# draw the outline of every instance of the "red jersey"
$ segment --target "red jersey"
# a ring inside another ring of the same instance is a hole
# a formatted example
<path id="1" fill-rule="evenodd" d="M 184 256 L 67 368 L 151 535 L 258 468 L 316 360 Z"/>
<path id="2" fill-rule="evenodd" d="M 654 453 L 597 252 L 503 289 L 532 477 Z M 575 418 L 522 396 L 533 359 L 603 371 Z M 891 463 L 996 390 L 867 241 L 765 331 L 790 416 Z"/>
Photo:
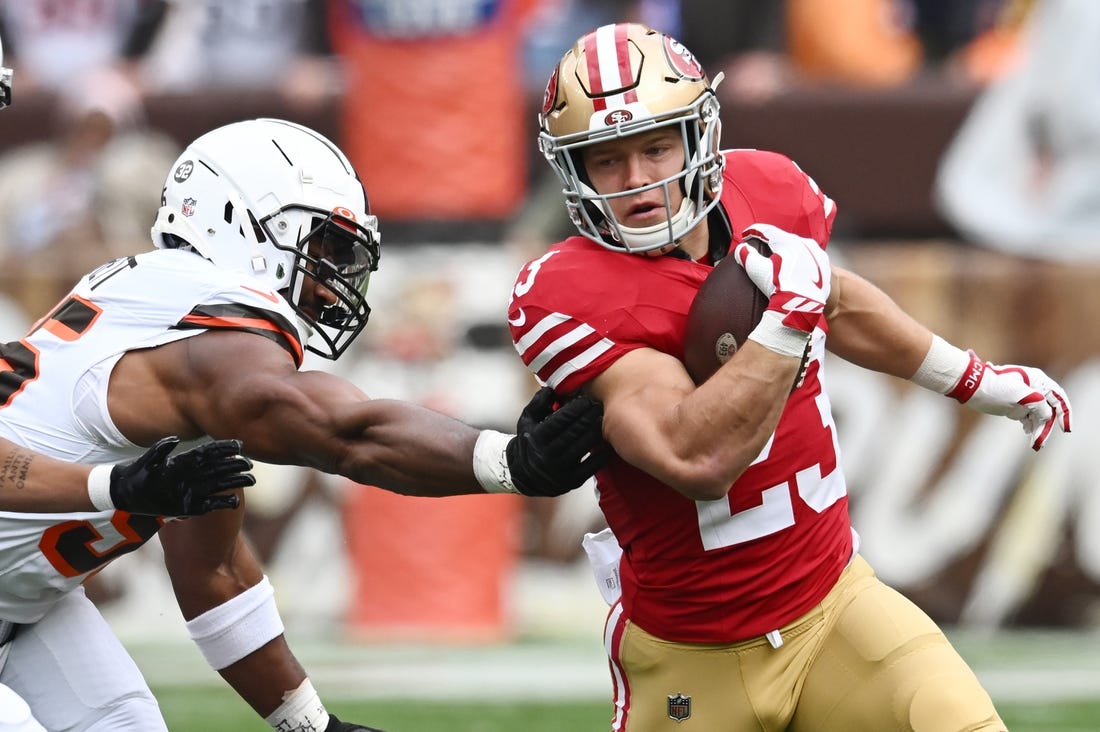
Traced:
<path id="1" fill-rule="evenodd" d="M 762 635 L 803 615 L 827 594 L 853 553 L 853 538 L 829 401 L 822 388 L 823 332 L 817 331 L 805 381 L 789 398 L 776 430 L 754 463 L 736 480 L 725 499 L 695 502 L 617 457 L 597 477 L 600 507 L 623 550 L 620 566 L 623 607 L 627 617 L 652 634 L 678 642 L 727 643 Z M 520 271 L 508 313 L 514 343 L 530 371 L 561 394 L 573 393 L 633 348 L 652 348 L 682 359 L 684 329 L 691 302 L 712 266 L 679 258 L 637 256 L 611 251 L 578 235 L 562 242 Z M 768 223 L 826 245 L 835 215 L 833 203 L 788 157 L 760 150 L 727 151 L 721 205 L 734 231 L 730 248 L 740 241 L 739 232 L 751 223 Z"/>

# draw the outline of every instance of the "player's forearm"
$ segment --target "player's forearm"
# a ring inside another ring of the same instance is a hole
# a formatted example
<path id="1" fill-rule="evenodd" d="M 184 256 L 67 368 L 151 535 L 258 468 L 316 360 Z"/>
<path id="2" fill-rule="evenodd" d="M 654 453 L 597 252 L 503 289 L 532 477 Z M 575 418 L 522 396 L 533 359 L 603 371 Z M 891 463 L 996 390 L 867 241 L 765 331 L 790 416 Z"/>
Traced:
<path id="1" fill-rule="evenodd" d="M 473 474 L 473 451 L 479 430 L 440 413 L 405 402 L 393 400 L 371 400 L 372 420 L 362 428 L 357 439 L 351 441 L 344 460 L 338 466 L 337 472 L 365 485 L 372 485 L 404 495 L 435 497 L 485 493 Z"/>
<path id="2" fill-rule="evenodd" d="M 257 560 L 239 532 L 241 519 L 237 512 L 219 512 L 168 524 L 160 531 L 165 563 L 189 635 L 211 667 L 218 671 L 257 713 L 266 717 L 282 703 L 283 694 L 298 687 L 306 676 L 290 650 L 283 635 L 284 627 L 274 599 L 274 590 Z"/>
<path id="3" fill-rule="evenodd" d="M 26 449 L 5 440 L 0 440 L 0 510 L 32 512 L 65 512 L 94 510 L 87 489 L 90 466 L 63 462 Z"/>
<path id="4" fill-rule="evenodd" d="M 834 267 L 833 295 L 826 310 L 829 332 L 825 346 L 833 353 L 861 367 L 906 379 L 914 374 L 927 354 L 932 338 L 932 332 L 907 314 L 885 293 L 873 284 L 853 273 Z"/>
<path id="5" fill-rule="evenodd" d="M 217 671 L 224 680 L 262 717 L 266 718 L 282 704 L 284 695 L 299 686 L 306 678 L 306 673 L 291 651 L 283 635 L 280 635 L 239 661 Z"/>
<path id="6" fill-rule="evenodd" d="M 620 457 L 693 500 L 712 500 L 724 496 L 738 476 L 757 456 L 778 422 L 798 369 L 799 359 L 781 356 L 751 341 L 701 386 L 694 390 L 685 372 L 679 380 L 665 370 L 666 357 L 641 349 L 625 356 L 593 382 L 593 394 L 605 402 L 604 432 Z"/>
<path id="7" fill-rule="evenodd" d="M 681 450 L 704 449 L 704 453 L 690 456 L 689 462 L 709 461 L 712 467 L 707 479 L 711 487 L 703 487 L 701 495 L 689 496 L 700 500 L 715 499 L 725 495 L 732 484 L 756 458 L 777 426 L 798 373 L 801 359 L 780 355 L 750 340 L 710 379 L 697 389 L 681 407 L 680 413 L 687 417 L 686 428 L 679 436 Z"/>

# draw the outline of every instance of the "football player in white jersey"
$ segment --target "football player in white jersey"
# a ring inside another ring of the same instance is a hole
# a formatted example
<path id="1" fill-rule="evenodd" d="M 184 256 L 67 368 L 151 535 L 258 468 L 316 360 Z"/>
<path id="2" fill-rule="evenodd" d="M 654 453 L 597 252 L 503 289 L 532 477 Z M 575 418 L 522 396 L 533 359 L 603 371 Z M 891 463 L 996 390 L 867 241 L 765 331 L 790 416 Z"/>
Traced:
<path id="1" fill-rule="evenodd" d="M 39 512 L 85 511 L 94 508 L 94 500 L 111 501 L 114 508 L 153 515 L 187 515 L 238 505 L 236 496 L 215 494 L 253 484 L 255 479 L 245 473 L 251 466 L 250 461 L 238 456 L 238 441 L 217 441 L 199 446 L 174 458 L 168 456 L 179 440 L 166 439 L 149 449 L 139 460 L 115 466 L 106 466 L 92 475 L 92 466 L 57 461 L 0 438 L 0 510 Z M 11 103 L 13 71 L 3 64 L 3 48 L 0 40 L 0 110 Z"/>
<path id="2" fill-rule="evenodd" d="M 379 257 L 378 229 L 359 178 L 342 151 L 316 132 L 289 122 L 265 119 L 228 124 L 194 140 L 169 172 L 153 229 L 155 250 L 109 262 L 86 276 L 20 340 L 1 344 L 0 436 L 71 462 L 100 463 L 132 458 L 169 434 L 187 441 L 239 438 L 246 456 L 267 462 L 308 466 L 407 495 L 438 496 L 492 492 L 558 495 L 585 483 L 602 461 L 601 405 L 587 398 L 568 401 L 555 411 L 550 390 L 539 392 L 521 415 L 516 436 L 480 429 L 407 402 L 370 398 L 354 384 L 322 371 L 299 371 L 306 349 L 333 360 L 345 351 L 367 322 L 366 289 Z M 240 532 L 243 510 L 216 511 L 179 521 L 113 511 L 104 503 L 99 510 L 64 514 L 0 513 L 0 619 L 19 624 L 0 675 L 46 729 L 155 732 L 166 725 L 142 676 L 81 589 L 81 582 L 113 559 L 159 534 L 167 567 L 188 631 L 207 660 L 271 727 L 281 730 L 366 730 L 329 714 L 286 642 L 271 586 Z"/>
<path id="3" fill-rule="evenodd" d="M 237 454 L 240 448 L 239 441 L 216 441 L 199 446 L 174 458 L 168 456 L 179 440 L 166 438 L 152 447 L 140 458 L 130 463 L 104 467 L 94 473 L 91 466 L 58 461 L 0 438 L 0 510 L 39 512 L 85 511 L 93 509 L 96 501 L 104 501 L 121 510 L 152 515 L 191 515 L 217 508 L 228 508 L 237 506 L 237 497 L 223 492 L 253 484 L 255 479 L 246 473 L 252 463 Z M 7 107 L 12 99 L 12 70 L 3 64 L 3 48 L 0 40 L 0 109 Z"/>
<path id="4" fill-rule="evenodd" d="M 61 461 L 21 447 L 7 440 L 0 439 L 0 511 L 62 512 L 95 510 L 97 502 L 125 511 L 153 515 L 193 515 L 220 508 L 232 508 L 238 506 L 239 498 L 228 491 L 254 484 L 254 479 L 248 472 L 252 463 L 239 455 L 240 443 L 236 440 L 216 440 L 196 447 L 175 457 L 168 456 L 180 440 L 173 437 L 160 440 L 135 461 L 94 469 L 90 466 Z M 0 683 L 0 732 L 44 732 L 24 700 Z M 3 50 L 0 44 L 0 109 L 9 106 L 12 98 L 12 70 L 3 65 Z M 10 622 L 0 621 L 0 664 L 6 655 L 6 645 L 13 635 L 14 627 Z"/>
<path id="5" fill-rule="evenodd" d="M 588 32 L 568 51 L 550 77 L 540 118 L 540 149 L 559 177 L 569 213 L 580 234 L 555 245 L 519 273 L 508 315 L 515 347 L 530 370 L 560 394 L 590 393 L 605 404 L 604 431 L 616 454 L 596 479 L 599 503 L 611 531 L 587 543 L 612 604 L 604 634 L 614 686 L 614 732 L 654 732 L 690 729 L 846 732 L 853 730 L 1001 730 L 1005 729 L 981 684 L 933 622 L 912 603 L 882 583 L 859 555 L 824 377 L 824 348 L 860 365 L 905 378 L 987 413 L 1018 419 L 1038 450 L 1056 427 L 1070 429 L 1069 404 L 1061 387 L 1037 368 L 994 366 L 933 336 L 870 283 L 830 263 L 826 250 L 836 210 L 832 200 L 785 155 L 759 150 L 720 150 L 720 109 L 712 85 L 690 51 L 673 38 L 644 26 L 622 22 Z M 769 300 L 763 316 L 744 344 L 708 379 L 697 385 L 685 370 L 685 328 L 696 293 L 720 259 L 733 256 Z M 768 257 L 743 241 L 750 236 L 771 244 Z"/>

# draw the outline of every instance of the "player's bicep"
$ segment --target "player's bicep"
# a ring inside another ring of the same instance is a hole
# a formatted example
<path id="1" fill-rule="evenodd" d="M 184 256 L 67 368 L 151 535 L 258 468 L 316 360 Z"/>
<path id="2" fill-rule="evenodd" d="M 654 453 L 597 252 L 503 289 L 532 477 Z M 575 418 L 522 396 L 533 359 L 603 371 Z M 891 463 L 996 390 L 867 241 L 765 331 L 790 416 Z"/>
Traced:
<path id="1" fill-rule="evenodd" d="M 587 391 L 604 404 L 604 434 L 620 456 L 637 467 L 656 476 L 666 474 L 668 460 L 676 451 L 673 444 L 676 438 L 675 422 L 678 405 L 696 388 L 680 361 L 655 349 L 639 348 L 627 353 L 589 383 Z"/>
<path id="2" fill-rule="evenodd" d="M 206 434 L 214 437 L 242 439 L 246 455 L 262 461 L 277 463 L 295 463 L 327 468 L 339 458 L 341 449 L 334 441 L 337 430 L 335 414 L 349 404 L 366 400 L 366 395 L 348 381 L 323 372 L 299 371 L 281 349 L 266 340 L 247 335 L 205 334 L 194 338 L 189 354 L 191 366 L 186 377 L 191 380 L 184 391 L 185 410 Z"/>

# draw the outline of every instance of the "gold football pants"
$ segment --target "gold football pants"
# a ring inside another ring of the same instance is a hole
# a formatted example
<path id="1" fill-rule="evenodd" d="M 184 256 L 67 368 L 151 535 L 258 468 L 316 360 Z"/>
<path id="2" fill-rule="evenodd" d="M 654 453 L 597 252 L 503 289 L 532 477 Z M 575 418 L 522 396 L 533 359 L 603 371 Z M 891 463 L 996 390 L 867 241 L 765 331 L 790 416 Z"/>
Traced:
<path id="1" fill-rule="evenodd" d="M 877 579 L 868 563 L 857 555 L 824 600 L 807 614 L 780 630 L 782 643 L 777 649 L 764 637 L 734 644 L 686 644 L 661 640 L 627 621 L 619 647 L 620 673 L 627 683 L 613 722 L 615 732 L 865 732 L 892 731 L 937 732 L 1002 731 L 1006 729 L 984 688 L 935 623 L 911 601 Z"/>

